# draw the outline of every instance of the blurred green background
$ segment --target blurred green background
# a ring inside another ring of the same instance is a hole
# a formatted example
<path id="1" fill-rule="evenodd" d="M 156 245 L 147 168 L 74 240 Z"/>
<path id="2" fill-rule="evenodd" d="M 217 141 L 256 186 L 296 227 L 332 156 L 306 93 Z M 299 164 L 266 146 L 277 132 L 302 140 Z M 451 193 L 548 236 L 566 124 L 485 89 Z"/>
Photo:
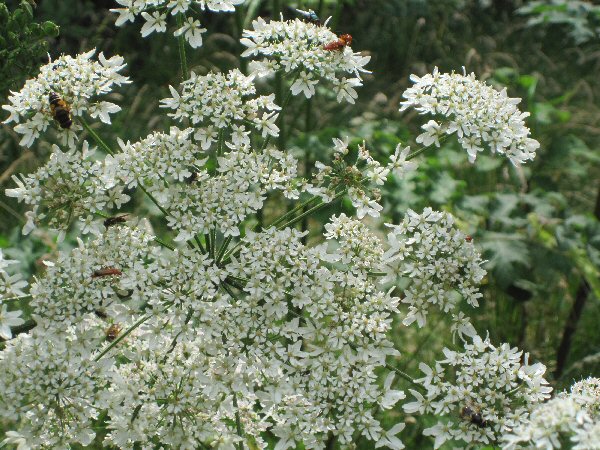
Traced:
<path id="1" fill-rule="evenodd" d="M 286 115 L 287 147 L 301 158 L 307 171 L 315 161 L 328 159 L 332 137 L 351 136 L 357 144 L 364 140 L 376 157 L 385 160 L 399 142 L 412 145 L 424 120 L 413 112 L 398 113 L 398 105 L 411 73 L 422 75 L 437 66 L 442 71 L 467 71 L 523 100 L 520 108 L 531 113 L 527 123 L 541 146 L 535 161 L 518 169 L 501 157 L 481 153 L 474 165 L 468 163 L 465 152 L 451 138 L 440 149 L 428 151 L 419 160 L 419 169 L 403 180 L 391 179 L 384 189 L 384 217 L 372 225 L 379 228 L 383 221 L 399 222 L 408 207 L 419 211 L 426 206 L 452 212 L 485 256 L 488 273 L 480 309 L 468 310 L 480 335 L 489 332 L 493 343 L 508 342 L 531 354 L 530 359 L 547 365 L 549 381 L 559 390 L 588 375 L 600 376 L 600 277 L 600 77 L 600 5 L 582 1 L 454 0 L 277 0 L 249 1 L 234 14 L 203 14 L 200 19 L 208 30 L 203 48 L 187 51 L 191 69 L 199 73 L 247 66 L 238 56 L 241 49 L 238 39 L 243 27 L 249 27 L 253 17 L 292 17 L 286 6 L 315 9 L 322 18 L 331 17 L 331 29 L 354 36 L 353 49 L 373 56 L 356 105 L 339 105 L 325 87 L 310 102 L 294 97 Z M 110 0 L 41 0 L 35 3 L 18 1 L 0 2 L 0 104 L 5 104 L 10 89 L 19 90 L 25 79 L 36 75 L 36 67 L 61 54 L 73 54 L 95 48 L 109 55 L 124 55 L 132 84 L 110 95 L 123 108 L 111 125 L 94 125 L 113 146 L 118 138 L 135 141 L 153 130 L 167 130 L 171 122 L 158 107 L 159 99 L 169 96 L 167 85 L 180 82 L 178 52 L 171 31 L 144 39 L 139 35 L 140 21 L 121 28 L 114 27 L 115 15 L 108 10 L 119 5 Z M 0 244 L 8 257 L 22 261 L 16 269 L 32 276 L 37 273 L 40 257 L 58 251 L 52 235 L 40 230 L 31 236 L 21 237 L 24 208 L 4 195 L 0 199 Z M 452 345 L 447 318 L 432 313 L 425 329 L 398 327 L 393 339 L 404 354 L 395 364 L 416 377 L 418 361 L 433 361 L 444 346 Z M 12 174 L 33 171 L 47 159 L 51 142 L 45 141 L 26 151 L 17 146 L 19 139 L 9 126 L 0 127 L 0 189 L 13 188 Z M 402 436 L 407 448 L 430 448 L 430 442 L 419 434 L 429 419 L 407 427 Z M 322 225 L 333 212 L 352 212 L 351 205 L 343 203 L 310 219 L 311 240 L 317 240 Z M 140 197 L 124 207 L 138 215 L 151 217 L 154 209 Z M 280 198 L 271 198 L 264 214 L 276 214 L 281 208 Z M 404 416 L 399 409 L 386 413 L 389 424 Z M 159 220 L 155 222 L 158 234 L 166 233 Z M 266 84 L 259 87 L 267 93 L 273 88 Z"/>

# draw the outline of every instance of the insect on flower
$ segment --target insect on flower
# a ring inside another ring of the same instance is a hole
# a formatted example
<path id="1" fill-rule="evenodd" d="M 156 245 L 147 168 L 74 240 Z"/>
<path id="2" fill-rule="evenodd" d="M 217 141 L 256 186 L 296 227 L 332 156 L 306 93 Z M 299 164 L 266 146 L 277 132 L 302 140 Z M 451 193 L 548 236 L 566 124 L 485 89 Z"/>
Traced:
<path id="1" fill-rule="evenodd" d="M 128 214 L 123 214 L 121 215 L 115 216 L 107 218 L 103 223 L 104 225 L 107 229 L 112 226 L 119 223 L 123 223 L 127 221 Z"/>
<path id="2" fill-rule="evenodd" d="M 466 406 L 462 408 L 460 415 L 462 419 L 466 419 L 466 420 L 480 428 L 485 428 L 487 425 L 487 421 L 482 417 L 481 412 L 477 409 L 471 406 Z"/>
<path id="3" fill-rule="evenodd" d="M 114 268 L 104 268 L 93 271 L 92 278 L 106 277 L 109 276 L 119 276 L 122 274 L 121 270 Z"/>
<path id="4" fill-rule="evenodd" d="M 321 25 L 321 21 L 320 19 L 314 11 L 310 9 L 307 11 L 302 10 L 291 7 L 289 7 L 290 10 L 305 21 L 317 25 Z"/>
<path id="5" fill-rule="evenodd" d="M 341 50 L 352 43 L 352 36 L 349 34 L 341 34 L 337 40 L 324 45 L 323 49 L 329 51 L 334 51 Z"/>
<path id="6" fill-rule="evenodd" d="M 70 128 L 72 124 L 72 120 L 70 114 L 70 109 L 67 103 L 55 92 L 51 92 L 49 95 L 49 99 L 51 111 L 52 116 L 59 124 L 61 128 L 66 129 Z"/>
<path id="7" fill-rule="evenodd" d="M 106 339 L 108 342 L 112 342 L 117 338 L 121 331 L 121 327 L 117 324 L 112 324 L 106 331 Z"/>
<path id="8" fill-rule="evenodd" d="M 465 237 L 465 241 L 469 243 L 472 242 L 473 239 L 472 236 L 468 235 Z"/>

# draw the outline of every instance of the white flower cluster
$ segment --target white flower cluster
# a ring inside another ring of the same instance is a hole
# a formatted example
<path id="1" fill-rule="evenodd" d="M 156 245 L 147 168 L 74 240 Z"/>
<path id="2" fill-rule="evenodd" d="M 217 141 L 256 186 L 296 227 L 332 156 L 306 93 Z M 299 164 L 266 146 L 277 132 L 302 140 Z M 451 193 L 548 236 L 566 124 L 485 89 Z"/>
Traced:
<path id="1" fill-rule="evenodd" d="M 94 148 L 90 149 L 88 143 L 84 140 L 81 151 L 75 148 L 63 153 L 56 144 L 48 162 L 33 174 L 12 177 L 18 187 L 6 190 L 6 195 L 32 206 L 32 210 L 26 213 L 27 221 L 23 228 L 23 233 L 28 234 L 42 223 L 53 229 L 60 230 L 66 230 L 73 221 L 81 216 L 99 211 L 114 206 L 118 208 L 130 198 L 126 194 L 113 190 L 107 192 L 106 185 L 102 178 L 104 167 L 103 161 L 93 160 Z"/>
<path id="2" fill-rule="evenodd" d="M 453 133 L 457 134 L 459 143 L 468 152 L 469 160 L 474 163 L 478 152 L 483 151 L 485 142 L 492 153 L 505 154 L 513 164 L 519 164 L 534 159 L 536 150 L 539 146 L 539 142 L 529 137 L 530 131 L 525 125 L 524 120 L 529 114 L 520 112 L 516 106 L 521 99 L 508 97 L 506 90 L 498 91 L 475 78 L 475 74 L 461 75 L 456 73 L 446 74 L 440 73 L 436 67 L 433 72 L 422 77 L 410 75 L 414 85 L 406 90 L 403 95 L 406 100 L 401 103 L 401 111 L 413 106 L 419 114 L 428 114 L 444 118 L 444 121 L 431 120 L 422 127 L 424 131 L 416 140 L 426 146 L 433 144 L 440 145 L 440 138 Z"/>
<path id="3" fill-rule="evenodd" d="M 192 48 L 197 48 L 203 45 L 202 34 L 208 30 L 201 27 L 200 21 L 191 17 L 185 18 L 188 13 L 197 7 L 201 9 L 216 12 L 231 12 L 235 10 L 235 6 L 242 4 L 245 0 L 117 0 L 115 1 L 124 8 L 115 8 L 110 11 L 120 14 L 115 23 L 118 27 L 129 21 L 134 22 L 136 17 L 140 15 L 144 18 L 145 22 L 141 30 L 141 35 L 145 37 L 154 32 L 166 32 L 168 14 L 175 16 L 182 15 L 184 20 L 180 27 L 174 32 L 174 36 L 183 35 Z"/>
<path id="4" fill-rule="evenodd" d="M 2 302 L 3 298 L 26 295 L 22 289 L 27 286 L 27 282 L 22 279 L 22 275 L 18 273 L 13 275 L 6 272 L 5 268 L 18 262 L 15 260 L 9 260 L 4 258 L 2 249 L 0 249 L 0 338 L 5 339 L 11 339 L 12 335 L 10 326 L 16 326 L 24 324 L 24 320 L 20 318 L 22 311 L 18 310 L 12 311 L 8 311 L 7 304 Z"/>
<path id="5" fill-rule="evenodd" d="M 298 194 L 292 183 L 297 174 L 297 161 L 292 156 L 271 148 L 260 153 L 245 145 L 236 146 L 228 144 L 230 151 L 217 159 L 217 174 L 212 177 L 205 168 L 196 173 L 196 179 L 189 185 L 180 184 L 172 187 L 168 220 L 169 227 L 179 232 L 175 241 L 188 240 L 199 234 L 205 234 L 210 231 L 219 230 L 226 236 L 236 236 L 240 234 L 239 225 L 246 217 L 262 208 L 266 193 L 270 190 L 279 189 L 289 198 L 297 198 Z"/>
<path id="6" fill-rule="evenodd" d="M 92 50 L 74 57 L 64 55 L 40 68 L 40 74 L 34 79 L 27 80 L 20 92 L 11 92 L 9 98 L 10 104 L 1 106 L 11 114 L 3 123 L 16 122 L 15 131 L 23 136 L 19 144 L 30 147 L 53 120 L 49 96 L 55 92 L 68 106 L 71 116 L 81 116 L 85 113 L 106 123 L 110 123 L 110 115 L 117 112 L 122 108 L 110 102 L 95 100 L 96 96 L 110 93 L 114 87 L 130 82 L 127 77 L 117 73 L 125 67 L 122 56 L 114 56 L 108 59 L 101 52 L 98 56 L 98 61 L 91 60 L 96 50 Z M 65 142 L 73 145 L 75 137 L 74 130 L 81 129 L 74 120 L 72 125 L 69 129 L 55 128 L 61 130 Z"/>
<path id="7" fill-rule="evenodd" d="M 357 252 L 377 243 L 364 230 L 344 219 L 337 220 L 347 223 L 335 235 L 341 245 L 335 253 L 326 253 L 325 245 L 309 249 L 301 243 L 302 233 L 289 228 L 279 231 L 274 228 L 245 236 L 240 252 L 219 266 L 208 256 L 191 247 L 160 255 L 149 234 L 120 225 L 110 226 L 104 235 L 61 256 L 32 288 L 34 316 L 39 325 L 32 336 L 19 336 L 1 353 L 0 386 L 7 395 L 1 398 L 2 413 L 18 427 L 4 442 L 58 449 L 76 441 L 87 446 L 94 437 L 94 421 L 103 410 L 108 432 L 103 443 L 121 448 L 148 447 L 160 444 L 193 450 L 208 445 L 226 449 L 243 440 L 247 446 L 266 448 L 261 433 L 269 430 L 280 439 L 279 448 L 285 450 L 303 443 L 305 447 L 323 449 L 330 432 L 345 446 L 361 433 L 378 447 L 404 448 L 396 435 L 404 428 L 401 423 L 386 431 L 372 413 L 373 407 L 392 408 L 405 394 L 392 388 L 393 374 L 380 386 L 376 373 L 390 355 L 398 354 L 388 336 L 399 299 L 380 291 L 368 276 L 358 276 L 346 268 L 328 269 L 329 261 L 342 261 L 347 253 L 343 247 L 352 241 Z M 108 322 L 121 324 L 123 335 L 100 354 Z"/>
<path id="8" fill-rule="evenodd" d="M 242 57 L 255 56 L 263 56 L 264 60 L 253 62 L 252 71 L 260 76 L 264 76 L 280 71 L 292 74 L 294 81 L 291 87 L 292 94 L 297 95 L 301 93 L 308 99 L 315 94 L 315 88 L 320 79 L 330 82 L 339 102 L 345 100 L 354 104 L 357 94 L 354 88 L 362 85 L 360 72 L 369 72 L 363 67 L 370 61 L 370 56 L 363 56 L 352 51 L 349 45 L 342 45 L 337 50 L 325 50 L 326 45 L 341 39 L 325 26 L 320 26 L 297 19 L 289 21 L 271 21 L 267 23 L 260 17 L 253 22 L 253 30 L 245 30 L 241 42 L 247 49 L 242 53 Z"/>
<path id="9" fill-rule="evenodd" d="M 229 267 L 233 277 L 243 282 L 241 289 L 245 295 L 232 306 L 226 334 L 230 341 L 249 342 L 242 353 L 248 355 L 248 366 L 261 371 L 263 383 L 256 393 L 266 420 L 273 424 L 272 431 L 279 439 L 279 449 L 295 448 L 302 441 L 307 448 L 324 448 L 328 432 L 337 435 L 342 446 L 351 443 L 356 432 L 379 444 L 394 449 L 402 448 L 401 443 L 395 436 L 403 427 L 395 427 L 386 433 L 370 409 L 376 404 L 385 409 L 390 408 L 405 395 L 391 388 L 393 374 L 389 376 L 383 388 L 376 383 L 375 369 L 385 364 L 386 356 L 398 354 L 386 336 L 391 327 L 392 315 L 397 312 L 398 299 L 380 291 L 365 277 L 358 277 L 347 271 L 328 269 L 320 262 L 341 259 L 343 254 L 326 254 L 323 246 L 308 249 L 300 243 L 301 233 L 290 229 L 278 231 L 272 228 L 259 234 L 247 236 L 242 251 Z"/>
<path id="10" fill-rule="evenodd" d="M 359 221 L 351 218 L 342 213 L 341 215 L 332 217 L 330 223 L 325 226 L 325 230 L 324 237 L 329 240 L 337 240 L 338 246 L 335 253 L 340 256 L 338 262 L 345 265 L 349 271 L 356 272 L 362 272 L 377 271 L 382 269 L 384 250 L 380 240 L 371 231 L 366 225 Z"/>
<path id="11" fill-rule="evenodd" d="M 421 215 L 409 209 L 402 223 L 398 225 L 388 225 L 392 230 L 388 235 L 388 242 L 390 247 L 385 256 L 388 274 L 386 281 L 397 281 L 402 278 L 409 282 L 405 290 L 402 302 L 409 305 L 409 311 L 403 322 L 406 326 L 416 321 L 419 327 L 423 327 L 431 304 L 446 313 L 452 312 L 454 322 L 459 325 L 455 330 L 461 335 L 473 336 L 475 331 L 468 319 L 461 314 L 454 314 L 458 307 L 459 301 L 463 298 L 473 307 L 478 306 L 478 299 L 483 296 L 477 289 L 486 273 L 481 266 L 483 262 L 469 237 L 456 228 L 455 221 L 450 213 L 434 211 L 430 208 L 425 208 Z"/>
<path id="12" fill-rule="evenodd" d="M 275 125 L 280 107 L 273 102 L 274 95 L 249 98 L 256 94 L 256 88 L 253 83 L 253 77 L 244 76 L 237 68 L 225 74 L 219 73 L 213 73 L 203 76 L 198 76 L 192 73 L 191 79 L 182 82 L 182 93 L 180 94 L 172 87 L 170 87 L 172 98 L 162 99 L 161 106 L 175 110 L 170 116 L 179 121 L 190 120 L 194 127 L 203 126 L 196 133 L 195 138 L 201 142 L 203 149 L 208 150 L 213 142 L 217 141 L 220 136 L 225 139 L 229 139 L 234 145 L 245 145 L 250 144 L 250 131 L 245 130 L 248 123 L 263 136 L 278 136 L 279 128 Z M 223 136 L 224 132 L 229 132 L 231 136 Z"/>
<path id="13" fill-rule="evenodd" d="M 600 450 L 600 379 L 591 377 L 580 381 L 571 386 L 570 392 L 562 392 L 555 398 L 545 403 L 536 405 L 529 418 L 516 425 L 510 432 L 505 435 L 503 449 L 507 450 L 536 448 L 550 450 L 554 449 L 569 448 L 576 450 Z"/>
<path id="14" fill-rule="evenodd" d="M 21 448 L 67 449 L 72 442 L 86 446 L 94 440 L 93 420 L 100 414 L 96 406 L 98 392 L 106 382 L 107 359 L 99 363 L 94 361 L 92 353 L 89 349 L 99 344 L 103 337 L 101 333 L 66 327 L 52 334 L 35 332 L 31 335 L 20 335 L 7 343 L 7 347 L 0 354 L 0 418 L 17 424 L 20 431 L 7 433 L 7 438 L 3 443 L 15 443 Z"/>
<path id="15" fill-rule="evenodd" d="M 152 262 L 158 260 L 160 254 L 156 246 L 150 245 L 153 236 L 144 231 L 122 226 L 114 226 L 107 229 L 105 233 L 86 245 L 80 240 L 79 245 L 68 253 L 60 253 L 56 262 L 49 265 L 44 276 L 31 285 L 33 315 L 40 328 L 62 328 L 71 324 L 76 324 L 90 314 L 105 314 L 107 308 L 116 304 L 125 303 L 130 310 L 148 302 L 159 291 L 159 287 L 152 289 L 157 276 Z"/>
<path id="16" fill-rule="evenodd" d="M 474 336 L 472 344 L 465 344 L 463 353 L 444 348 L 445 359 L 436 363 L 434 369 L 421 362 L 419 366 L 426 376 L 415 381 L 423 385 L 427 394 L 410 389 L 416 401 L 404 405 L 405 412 L 422 414 L 431 413 L 445 418 L 432 427 L 425 429 L 422 434 L 435 437 L 434 449 L 438 449 L 447 441 L 464 441 L 469 449 L 479 444 L 497 445 L 505 432 L 524 421 L 536 404 L 548 398 L 552 389 L 543 377 L 546 367 L 540 363 L 528 365 L 528 355 L 506 344 L 496 347 L 492 345 L 488 339 L 483 340 L 478 336 Z"/>
<path id="17" fill-rule="evenodd" d="M 383 208 L 378 202 L 381 196 L 380 191 L 378 187 L 384 184 L 390 172 L 394 172 L 397 176 L 402 177 L 405 173 L 415 169 L 417 164 L 406 160 L 409 148 L 401 149 L 400 144 L 387 165 L 383 165 L 373 158 L 364 144 L 359 146 L 356 158 L 352 161 L 349 156 L 350 152 L 347 139 L 334 138 L 333 160 L 330 166 L 318 161 L 315 165 L 317 172 L 311 185 L 307 186 L 307 191 L 314 195 L 321 197 L 324 201 L 331 201 L 341 190 L 345 190 L 357 212 L 359 220 L 367 215 L 378 217 L 380 212 Z"/>
<path id="18" fill-rule="evenodd" d="M 103 178 L 108 186 L 123 190 L 134 188 L 141 184 L 151 192 L 160 203 L 169 204 L 172 195 L 170 186 L 170 182 L 185 182 L 198 168 L 203 166 L 207 159 L 201 150 L 192 140 L 190 136 L 194 130 L 190 128 L 182 130 L 176 127 L 171 127 L 169 133 L 155 132 L 143 139 L 134 143 L 119 141 L 121 152 L 106 157 L 106 167 L 103 173 Z"/>

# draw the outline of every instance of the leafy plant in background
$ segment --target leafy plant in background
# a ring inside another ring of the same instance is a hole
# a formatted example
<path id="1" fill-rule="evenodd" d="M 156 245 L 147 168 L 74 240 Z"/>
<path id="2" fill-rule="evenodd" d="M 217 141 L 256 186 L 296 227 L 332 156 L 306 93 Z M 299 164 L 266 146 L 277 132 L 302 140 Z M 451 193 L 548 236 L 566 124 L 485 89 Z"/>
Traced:
<path id="1" fill-rule="evenodd" d="M 10 10 L 6 3 L 0 3 L 0 97 L 4 97 L 6 92 L 20 83 L 24 78 L 32 73 L 46 56 L 48 48 L 47 38 L 58 36 L 59 28 L 53 23 L 48 21 L 41 23 L 36 23 L 33 19 L 33 8 L 36 4 L 30 1 L 22 0 L 18 6 Z"/>
<path id="2" fill-rule="evenodd" d="M 451 214 L 426 208 L 420 214 L 408 208 L 387 234 L 387 243 L 362 219 L 382 212 L 380 188 L 390 181 L 403 182 L 415 175 L 414 158 L 457 134 L 462 156 L 481 162 L 485 148 L 507 156 L 516 166 L 534 158 L 538 143 L 530 137 L 516 100 L 469 75 L 437 72 L 416 78 L 404 95 L 403 108 L 432 116 L 418 137 L 422 149 L 398 145 L 386 156 L 336 137 L 330 157 L 318 156 L 312 175 L 287 148 L 291 97 L 310 99 L 329 90 L 332 101 L 354 103 L 368 60 L 325 26 L 308 22 L 257 19 L 242 37 L 251 73 L 188 74 L 185 31 L 177 34 L 182 84 L 160 103 L 181 126 L 153 132 L 131 144 L 109 129 L 103 137 L 89 117 L 109 123 L 120 107 L 102 99 L 115 87 L 128 82 L 121 57 L 63 56 L 48 64 L 6 106 L 16 130 L 30 145 L 55 135 L 66 138 L 62 147 L 55 146 L 48 163 L 33 174 L 20 176 L 8 194 L 31 206 L 24 232 L 45 228 L 93 235 L 43 262 L 45 270 L 25 294 L 23 282 L 5 270 L 15 262 L 5 260 L 0 266 L 3 283 L 3 334 L 10 338 L 0 357 L 0 411 L 10 427 L 3 443 L 27 447 L 93 446 L 203 448 L 320 448 L 349 445 L 360 436 L 372 447 L 402 448 L 403 419 L 377 415 L 394 407 L 405 395 L 395 377 L 411 388 L 412 401 L 403 405 L 438 449 L 447 442 L 472 446 L 491 444 L 583 448 L 598 440 L 598 380 L 590 379 L 558 397 L 561 407 L 552 436 L 541 435 L 547 414 L 557 412 L 542 401 L 549 397 L 544 364 L 531 364 L 523 351 L 479 337 L 469 316 L 481 297 L 479 286 L 485 274 L 472 237 L 463 233 Z M 415 321 L 429 336 L 434 330 L 428 317 L 439 315 L 457 338 L 432 365 L 416 359 L 425 377 L 415 379 L 397 367 L 411 358 L 398 354 L 408 343 L 395 341 L 393 322 L 399 311 L 405 327 Z M 336 214 L 306 243 L 306 231 L 294 228 L 318 212 L 323 212 L 344 197 L 350 206 L 348 214 Z M 152 221 L 168 231 L 158 235 L 148 221 L 123 212 L 135 189 L 143 192 L 157 209 Z M 149 29 L 162 32 L 165 13 L 144 16 Z M 56 117 L 56 105 L 68 111 L 73 124 L 62 129 Z M 26 302 L 33 312 L 24 329 L 19 306 Z M 273 76 L 273 94 L 262 94 Z M 98 149 L 83 139 L 83 129 Z M 183 6 L 177 21 L 185 23 Z"/>
<path id="3" fill-rule="evenodd" d="M 532 26 L 541 25 L 559 25 L 568 29 L 568 33 L 574 40 L 578 44 L 584 43 L 598 39 L 600 30 L 600 6 L 594 4 L 589 2 L 577 0 L 542 0 L 538 1 L 531 1 L 519 8 L 518 13 L 529 16 L 528 25 Z"/>

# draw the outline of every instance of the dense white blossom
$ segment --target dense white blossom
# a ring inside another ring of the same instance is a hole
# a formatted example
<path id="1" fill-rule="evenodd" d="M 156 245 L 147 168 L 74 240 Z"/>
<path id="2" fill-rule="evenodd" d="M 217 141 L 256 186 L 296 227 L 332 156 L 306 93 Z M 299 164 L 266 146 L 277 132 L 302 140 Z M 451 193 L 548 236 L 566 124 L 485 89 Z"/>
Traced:
<path id="1" fill-rule="evenodd" d="M 119 14 L 115 23 L 119 27 L 128 22 L 134 22 L 137 16 L 142 16 L 145 21 L 140 34 L 145 37 L 154 32 L 166 32 L 168 15 L 184 17 L 183 25 L 174 32 L 174 36 L 183 36 L 193 49 L 202 46 L 202 36 L 207 30 L 201 27 L 201 22 L 191 17 L 186 18 L 186 14 L 192 14 L 197 8 L 214 12 L 235 12 L 235 6 L 243 4 L 245 0 L 114 0 L 122 7 L 110 10 Z"/>
<path id="2" fill-rule="evenodd" d="M 3 251 L 0 247 L 0 338 L 5 339 L 11 339 L 12 336 L 11 327 L 21 325 L 25 322 L 21 317 L 22 311 L 17 309 L 8 311 L 8 306 L 2 302 L 3 299 L 25 295 L 25 293 L 21 290 L 27 286 L 27 282 L 22 279 L 22 275 L 19 273 L 11 275 L 4 269 L 19 262 L 15 260 L 4 259 Z"/>
<path id="3" fill-rule="evenodd" d="M 34 282 L 31 287 L 33 314 L 39 326 L 53 329 L 80 322 L 90 314 L 105 313 L 106 308 L 117 303 L 125 303 L 130 310 L 147 303 L 162 290 L 155 282 L 157 278 L 156 269 L 151 263 L 159 259 L 159 252 L 156 246 L 151 245 L 153 236 L 145 231 L 124 226 L 113 226 L 86 245 L 80 240 L 79 246 L 67 253 L 60 253 L 56 261 L 48 266 L 45 275 Z"/>
<path id="4" fill-rule="evenodd" d="M 447 441 L 462 441 L 469 448 L 477 448 L 482 444 L 497 445 L 505 432 L 525 420 L 536 405 L 549 397 L 551 390 L 543 376 L 546 369 L 540 362 L 529 366 L 528 355 L 506 344 L 496 347 L 492 345 L 488 339 L 483 340 L 478 336 L 474 336 L 472 344 L 464 344 L 464 351 L 455 351 L 444 348 L 445 359 L 437 362 L 433 368 L 421 362 L 419 366 L 425 377 L 415 380 L 425 388 L 426 393 L 410 390 L 416 401 L 404 405 L 405 412 L 412 414 L 435 414 L 438 419 L 437 424 L 424 430 L 425 435 L 431 436 L 435 439 L 434 448 L 438 449 Z"/>
<path id="5" fill-rule="evenodd" d="M 385 181 L 391 170 L 397 171 L 398 167 L 404 167 L 406 171 L 411 170 L 409 162 L 396 160 L 392 158 L 387 165 L 383 165 L 372 157 L 365 144 L 359 145 L 355 158 L 351 158 L 347 139 L 334 138 L 333 160 L 329 166 L 320 161 L 315 162 L 316 173 L 311 185 L 307 187 L 307 191 L 320 197 L 325 201 L 329 201 L 342 191 L 346 192 L 357 212 L 359 220 L 367 215 L 378 217 L 380 212 L 383 208 L 379 203 L 381 195 L 379 188 Z"/>
<path id="6" fill-rule="evenodd" d="M 297 19 L 289 21 L 265 21 L 260 17 L 253 21 L 253 30 L 245 30 L 241 42 L 247 49 L 242 53 L 242 57 L 253 56 L 263 57 L 262 61 L 254 61 L 251 66 L 253 73 L 263 76 L 282 71 L 290 74 L 294 80 L 290 91 L 295 95 L 302 93 L 307 99 L 315 95 L 315 88 L 320 80 L 329 81 L 340 103 L 343 99 L 353 104 L 357 96 L 355 88 L 363 84 L 359 73 L 368 71 L 363 67 L 370 61 L 370 56 L 363 56 L 359 53 L 355 53 L 348 44 L 337 50 L 326 50 L 324 46 L 340 38 L 325 26 L 316 25 Z"/>
<path id="7" fill-rule="evenodd" d="M 170 116 L 179 121 L 189 120 L 194 127 L 199 128 L 195 135 L 205 150 L 221 137 L 237 145 L 250 143 L 250 131 L 254 130 L 265 136 L 278 136 L 279 130 L 275 123 L 278 117 L 279 106 L 274 103 L 274 95 L 255 97 L 256 89 L 253 83 L 253 77 L 245 76 L 238 70 L 232 70 L 226 74 L 218 73 L 213 73 L 203 76 L 198 76 L 192 73 L 192 77 L 182 83 L 182 91 L 180 95 L 172 86 L 170 90 L 173 97 L 164 99 L 161 106 L 175 110 Z M 249 129 L 245 128 L 250 125 Z"/>
<path id="8" fill-rule="evenodd" d="M 459 335 L 473 336 L 475 331 L 469 321 L 464 315 L 456 314 L 460 299 L 464 298 L 470 306 L 476 307 L 482 295 L 479 291 L 479 285 L 486 273 L 482 266 L 483 262 L 472 241 L 457 228 L 453 217 L 450 213 L 434 211 L 430 208 L 425 208 L 421 215 L 409 209 L 400 225 L 388 225 L 392 230 L 388 235 L 389 249 L 386 253 L 386 259 L 388 276 L 385 280 L 397 282 L 400 278 L 408 281 L 402 302 L 409 305 L 409 311 L 403 321 L 406 326 L 416 321 L 419 327 L 424 326 L 430 307 L 435 306 L 445 313 L 453 313 L 453 319 L 459 325 L 456 329 Z"/>
<path id="9" fill-rule="evenodd" d="M 570 392 L 561 392 L 554 398 L 545 403 L 536 405 L 529 418 L 520 422 L 504 436 L 504 450 L 521 449 L 540 449 L 549 450 L 569 447 L 575 450 L 600 450 L 600 379 L 591 377 L 580 381 L 571 386 Z"/>
<path id="10" fill-rule="evenodd" d="M 12 176 L 18 187 L 6 190 L 6 195 L 33 207 L 26 215 L 27 221 L 23 228 L 23 233 L 27 234 L 39 225 L 44 224 L 53 229 L 66 230 L 73 221 L 81 217 L 114 206 L 118 208 L 130 198 L 125 193 L 108 189 L 102 177 L 104 170 L 103 161 L 93 159 L 95 148 L 90 148 L 86 140 L 80 149 L 74 148 L 66 152 L 61 151 L 58 146 L 54 145 L 52 153 L 48 162 L 34 173 L 28 175 Z"/>
<path id="11" fill-rule="evenodd" d="M 69 105 L 71 116 L 75 117 L 87 114 L 94 118 L 98 118 L 105 123 L 110 123 L 110 115 L 117 112 L 122 108 L 110 102 L 97 100 L 97 96 L 110 93 L 114 87 L 130 82 L 128 78 L 118 73 L 125 67 L 122 56 L 114 56 L 108 59 L 101 52 L 98 56 L 98 61 L 91 60 L 96 50 L 92 50 L 74 57 L 64 55 L 41 67 L 39 75 L 34 79 L 27 80 L 20 92 L 12 92 L 8 99 L 10 103 L 1 107 L 11 114 L 3 123 L 15 123 L 15 131 L 23 136 L 19 144 L 30 147 L 53 120 L 49 98 L 50 93 L 55 93 Z M 60 132 L 64 141 L 72 145 L 76 136 L 75 131 L 82 129 L 74 119 L 70 129 L 62 129 L 57 124 L 54 128 Z"/>
<path id="12" fill-rule="evenodd" d="M 61 418 L 51 409 L 37 409 L 22 420 L 14 412 L 28 407 L 24 400 L 28 381 L 15 383 L 9 374 L 3 380 L 16 386 L 17 393 L 1 399 L 19 430 L 7 438 L 12 442 L 42 443 L 50 447 L 74 442 L 89 443 L 94 435 L 92 420 L 102 410 L 108 411 L 106 443 L 123 449 L 154 444 L 157 440 L 165 445 L 192 449 L 211 444 L 228 449 L 240 439 L 264 449 L 261 433 L 269 430 L 280 439 L 279 448 L 293 448 L 301 442 L 307 448 L 321 448 L 331 432 L 346 446 L 357 432 L 378 445 L 401 450 L 401 423 L 386 431 L 372 413 L 372 407 L 391 408 L 405 395 L 392 387 L 393 373 L 380 385 L 375 370 L 385 365 L 387 356 L 399 354 L 387 337 L 400 300 L 380 290 L 365 273 L 383 253 L 383 249 L 361 224 L 340 216 L 329 229 L 337 242 L 328 253 L 325 246 L 309 248 L 301 243 L 302 232 L 270 228 L 258 234 L 248 233 L 235 257 L 226 257 L 220 265 L 194 247 L 159 253 L 149 234 L 123 225 L 110 226 L 104 234 L 60 256 L 32 286 L 34 317 L 39 325 L 32 337 L 20 336 L 2 355 L 10 375 L 21 369 L 11 361 L 28 364 L 41 346 L 56 362 L 51 371 L 64 371 L 69 361 L 74 366 L 64 391 L 69 400 L 57 405 L 45 391 L 37 401 L 70 415 L 67 430 L 60 436 Z M 102 331 L 111 323 L 119 323 L 126 332 L 115 347 L 105 347 Z M 374 245 L 372 263 L 357 272 L 346 249 L 367 251 Z M 71 332 L 57 343 L 54 330 Z M 70 390 L 77 382 L 83 385 L 81 392 Z M 27 370 L 48 370 L 40 363 Z M 330 268 L 331 262 L 344 263 Z M 44 383 L 39 389 L 51 390 Z M 104 347 L 101 355 L 93 354 Z"/>
<path id="13" fill-rule="evenodd" d="M 530 130 L 525 125 L 524 120 L 530 113 L 521 113 L 516 106 L 521 99 L 508 97 L 506 89 L 499 91 L 476 79 L 474 74 L 466 75 L 454 73 L 449 74 L 439 73 L 437 67 L 433 72 L 422 77 L 410 75 L 414 85 L 406 90 L 403 95 L 406 100 L 401 103 L 401 112 L 411 106 L 420 114 L 432 115 L 437 117 L 423 126 L 424 132 L 417 138 L 417 142 L 427 146 L 434 144 L 439 146 L 441 137 L 456 133 L 460 144 L 468 152 L 469 160 L 474 163 L 478 152 L 483 151 L 485 143 L 492 153 L 505 154 L 513 164 L 519 164 L 534 159 L 536 150 L 539 146 L 539 142 L 529 137 Z"/>
<path id="14" fill-rule="evenodd" d="M 65 327 L 51 334 L 34 331 L 32 335 L 20 335 L 7 343 L 7 348 L 0 353 L 0 417 L 17 425 L 19 431 L 8 435 L 6 442 L 22 443 L 27 448 L 65 449 L 75 442 L 88 446 L 94 438 L 93 419 L 98 418 L 99 412 L 96 406 L 98 389 L 102 389 L 107 383 L 106 371 L 108 358 L 100 363 L 95 362 L 90 348 L 100 343 L 104 336 L 98 328 L 84 330 L 71 327 Z"/>

